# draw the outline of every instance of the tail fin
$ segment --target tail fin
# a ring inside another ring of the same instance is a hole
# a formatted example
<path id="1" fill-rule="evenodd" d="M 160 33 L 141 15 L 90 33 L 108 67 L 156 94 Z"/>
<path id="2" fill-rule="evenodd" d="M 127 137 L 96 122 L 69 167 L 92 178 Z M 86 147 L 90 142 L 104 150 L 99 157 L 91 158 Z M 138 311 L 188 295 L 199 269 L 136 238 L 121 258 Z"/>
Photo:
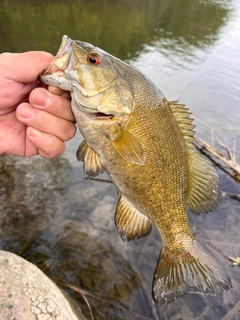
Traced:
<path id="1" fill-rule="evenodd" d="M 228 276 L 226 276 L 222 270 L 214 260 L 210 256 L 205 253 L 200 245 L 197 241 L 193 240 L 193 243 L 191 247 L 185 254 L 181 254 L 181 256 L 171 256 L 162 250 L 159 257 L 155 272 L 153 283 L 153 298 L 154 302 L 162 304 L 166 302 L 169 303 L 174 301 L 187 293 L 203 293 L 209 295 L 215 295 L 215 287 L 218 287 L 221 291 L 228 290 L 232 287 L 231 281 Z"/>

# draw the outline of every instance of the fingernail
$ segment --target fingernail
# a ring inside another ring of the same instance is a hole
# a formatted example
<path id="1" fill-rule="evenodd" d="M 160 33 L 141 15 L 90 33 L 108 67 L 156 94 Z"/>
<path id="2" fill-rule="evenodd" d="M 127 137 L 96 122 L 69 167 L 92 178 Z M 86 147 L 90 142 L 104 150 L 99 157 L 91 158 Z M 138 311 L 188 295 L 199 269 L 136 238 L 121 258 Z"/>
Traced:
<path id="1" fill-rule="evenodd" d="M 32 103 L 39 107 L 47 107 L 50 103 L 50 98 L 46 90 L 39 88 L 36 92 L 32 99 Z"/>
<path id="2" fill-rule="evenodd" d="M 28 127 L 28 135 L 29 135 L 34 138 L 38 138 L 41 137 L 42 134 L 43 133 L 35 129 L 30 127 L 29 129 Z"/>
<path id="3" fill-rule="evenodd" d="M 35 111 L 34 108 L 31 107 L 27 104 L 25 104 L 21 106 L 19 112 L 20 117 L 27 119 L 29 119 L 33 116 Z"/>

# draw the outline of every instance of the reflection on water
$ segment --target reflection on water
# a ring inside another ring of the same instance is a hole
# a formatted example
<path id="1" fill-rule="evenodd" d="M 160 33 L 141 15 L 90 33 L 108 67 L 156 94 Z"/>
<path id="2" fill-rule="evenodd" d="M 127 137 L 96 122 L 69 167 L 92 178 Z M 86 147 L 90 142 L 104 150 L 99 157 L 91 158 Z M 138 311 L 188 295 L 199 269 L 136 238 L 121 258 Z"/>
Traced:
<path id="1" fill-rule="evenodd" d="M 34 1 L 28 0 L 22 1 L 5 1 L 1 9 L 2 50 L 24 50 L 29 49 L 29 44 L 34 49 L 44 49 L 54 53 L 58 47 L 62 35 L 66 34 L 73 39 L 79 39 L 87 41 L 100 47 L 123 59 L 136 56 L 142 50 L 142 46 L 160 38 L 171 39 L 166 45 L 169 50 L 180 50 L 185 48 L 180 44 L 184 43 L 186 49 L 193 47 L 210 46 L 216 38 L 219 30 L 227 20 L 229 13 L 229 8 L 224 6 L 225 1 L 211 2 L 184 0 L 162 0 L 154 1 L 142 0 L 135 2 L 124 0 L 120 1 L 116 0 L 100 0 L 90 1 L 84 0 L 62 1 L 52 1 L 48 4 L 44 1 Z M 20 43 L 15 39 L 22 39 Z M 29 32 L 25 33 L 27 27 Z"/>
<path id="2" fill-rule="evenodd" d="M 37 158 L 23 159 L 1 156 L 0 161 L 0 202 L 1 248 L 21 255 L 37 265 L 52 278 L 81 288 L 89 293 L 88 298 L 97 319 L 232 319 L 240 312 L 239 301 L 239 286 L 240 272 L 238 268 L 232 268 L 226 256 L 239 256 L 239 201 L 223 198 L 220 208 L 214 213 L 198 217 L 189 215 L 190 224 L 196 238 L 216 259 L 232 279 L 234 288 L 230 291 L 215 297 L 189 295 L 170 305 L 154 306 L 151 301 L 151 286 L 153 274 L 160 247 L 160 241 L 155 228 L 150 236 L 131 243 L 123 243 L 115 230 L 114 217 L 116 202 L 116 189 L 112 184 L 84 179 L 84 173 L 74 157 L 81 138 L 77 136 L 68 143 L 65 155 L 49 160 Z M 238 1 L 147 0 L 131 1 L 104 0 L 42 1 L 29 1 L 5 0 L 0 3 L 0 51 L 46 50 L 55 54 L 60 44 L 62 35 L 66 34 L 74 39 L 84 40 L 94 44 L 138 67 L 156 83 L 169 100 L 179 99 L 190 108 L 196 121 L 198 135 L 216 146 L 216 136 L 231 148 L 235 140 L 236 157 L 239 163 L 240 137 L 240 75 L 240 6 Z M 239 185 L 219 170 L 222 188 L 227 193 L 239 193 Z M 72 294 L 73 298 L 80 304 L 87 317 L 89 313 L 80 295 Z"/>

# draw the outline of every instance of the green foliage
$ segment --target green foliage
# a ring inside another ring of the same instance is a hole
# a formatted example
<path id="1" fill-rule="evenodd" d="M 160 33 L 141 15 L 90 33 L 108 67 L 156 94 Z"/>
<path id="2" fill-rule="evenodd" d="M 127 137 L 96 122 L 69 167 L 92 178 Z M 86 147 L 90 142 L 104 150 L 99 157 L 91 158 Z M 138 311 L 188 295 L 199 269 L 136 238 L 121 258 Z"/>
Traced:
<path id="1" fill-rule="evenodd" d="M 60 44 L 62 35 L 66 34 L 73 39 L 89 42 L 105 50 L 122 59 L 134 58 L 145 46 L 159 39 L 164 39 L 165 46 L 182 46 L 182 50 L 188 50 L 192 46 L 200 46 L 212 44 L 219 29 L 223 24 L 229 11 L 223 7 L 215 5 L 214 1 L 209 2 L 186 0 L 144 0 L 130 1 L 124 0 L 120 1 L 114 0 L 76 0 L 68 1 L 64 0 L 44 1 L 25 0 L 21 1 L 6 1 L 0 5 L 1 37 L 0 52 L 9 51 L 45 50 L 55 54 Z"/>

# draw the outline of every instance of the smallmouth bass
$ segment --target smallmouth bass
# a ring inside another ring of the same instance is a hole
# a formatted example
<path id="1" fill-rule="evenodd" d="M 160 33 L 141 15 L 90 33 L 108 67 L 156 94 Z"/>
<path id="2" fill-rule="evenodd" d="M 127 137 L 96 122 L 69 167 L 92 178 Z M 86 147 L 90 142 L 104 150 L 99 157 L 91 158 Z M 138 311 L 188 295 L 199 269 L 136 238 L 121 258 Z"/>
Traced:
<path id="1" fill-rule="evenodd" d="M 77 152 L 77 159 L 83 161 L 85 172 L 90 176 L 95 177 L 106 170 L 119 191 L 119 198 L 115 215 L 115 223 L 123 240 L 133 240 L 147 235 L 151 232 L 152 222 L 156 226 L 162 241 L 162 247 L 154 274 L 152 292 L 154 302 L 162 303 L 171 302 L 188 293 L 203 293 L 215 296 L 215 286 L 222 291 L 230 289 L 231 282 L 218 265 L 201 247 L 191 234 L 188 223 L 186 208 L 197 215 L 217 209 L 219 198 L 219 179 L 214 169 L 207 160 L 198 153 L 193 146 L 194 134 L 191 115 L 184 105 L 168 101 L 152 81 L 135 68 L 114 57 L 102 50 L 87 43 L 72 40 L 65 35 L 58 52 L 52 63 L 39 75 L 42 82 L 71 92 L 71 106 L 79 129 L 84 138 Z"/>

